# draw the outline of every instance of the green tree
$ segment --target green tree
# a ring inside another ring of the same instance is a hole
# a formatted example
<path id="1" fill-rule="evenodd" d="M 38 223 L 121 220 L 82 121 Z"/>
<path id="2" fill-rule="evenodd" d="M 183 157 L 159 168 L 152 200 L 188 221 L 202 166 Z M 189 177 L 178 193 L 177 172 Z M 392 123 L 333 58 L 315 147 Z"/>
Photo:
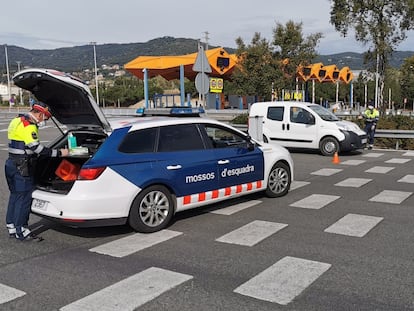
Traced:
<path id="1" fill-rule="evenodd" d="M 273 37 L 271 42 L 261 37 L 260 33 L 255 33 L 250 44 L 246 45 L 240 37 L 236 39 L 237 47 L 236 53 L 239 58 L 239 63 L 232 76 L 233 81 L 231 88 L 237 95 L 257 95 L 263 100 L 271 100 L 272 88 L 281 96 L 281 90 L 286 88 L 290 90 L 295 87 L 296 81 L 296 72 L 298 64 L 309 64 L 316 55 L 315 47 L 322 36 L 320 33 L 313 34 L 305 38 L 302 31 L 302 23 L 296 23 L 290 21 L 284 26 L 278 22 L 273 30 Z"/>
<path id="2" fill-rule="evenodd" d="M 271 100 L 272 82 L 281 72 L 276 61 L 273 56 L 271 47 L 269 41 L 261 37 L 260 33 L 256 32 L 250 44 L 246 46 L 242 39 L 240 37 L 236 39 L 237 47 L 236 53 L 239 58 L 239 62 L 232 75 L 233 83 L 233 89 L 236 93 L 236 95 L 256 95 L 260 97 L 264 100 Z"/>
<path id="3" fill-rule="evenodd" d="M 283 74 L 277 82 L 279 88 L 294 88 L 296 83 L 296 72 L 299 65 L 308 65 L 317 55 L 315 48 L 322 37 L 321 33 L 312 34 L 307 37 L 304 37 L 302 29 L 303 27 L 303 23 L 295 23 L 292 21 L 288 21 L 285 26 L 279 23 L 278 22 L 273 30 L 273 39 L 272 43 L 275 50 L 274 57 L 278 60 L 282 66 Z"/>
<path id="4" fill-rule="evenodd" d="M 404 104 L 408 102 L 414 103 L 414 56 L 411 57 L 406 59 L 402 65 L 400 70 L 401 72 L 401 79 L 400 81 L 402 97 L 402 101 Z M 401 107 L 404 108 L 406 107 Z"/>
<path id="5" fill-rule="evenodd" d="M 371 63 L 371 70 L 378 73 L 378 105 L 383 108 L 383 100 L 385 81 L 385 74 L 389 58 L 392 53 L 396 48 L 406 37 L 406 32 L 414 28 L 414 2 L 411 0 L 394 0 L 392 1 L 386 0 L 364 1 L 358 0 L 332 0 L 330 23 L 345 37 L 348 33 L 350 28 L 353 28 L 355 32 L 355 39 L 365 45 L 369 46 L 366 56 L 367 61 Z"/>

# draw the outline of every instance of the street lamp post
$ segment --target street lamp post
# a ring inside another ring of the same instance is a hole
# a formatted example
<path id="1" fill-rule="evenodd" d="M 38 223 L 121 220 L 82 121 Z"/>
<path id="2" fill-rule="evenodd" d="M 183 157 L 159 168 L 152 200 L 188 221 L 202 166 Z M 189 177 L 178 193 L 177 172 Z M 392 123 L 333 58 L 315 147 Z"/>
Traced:
<path id="1" fill-rule="evenodd" d="M 97 66 L 96 49 L 96 42 L 91 42 L 92 46 L 93 44 L 94 60 L 95 78 L 96 96 L 96 100 L 99 106 L 99 98 L 98 81 Z"/>

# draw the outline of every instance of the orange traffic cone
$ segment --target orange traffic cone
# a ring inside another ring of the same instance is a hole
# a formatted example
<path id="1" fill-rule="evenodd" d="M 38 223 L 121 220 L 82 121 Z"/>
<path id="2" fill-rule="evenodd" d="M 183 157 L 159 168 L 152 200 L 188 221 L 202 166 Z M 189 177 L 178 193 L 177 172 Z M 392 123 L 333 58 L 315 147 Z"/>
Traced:
<path id="1" fill-rule="evenodd" d="M 339 155 L 338 157 L 338 152 L 335 152 L 334 157 L 333 155 L 332 163 L 335 164 L 339 164 L 340 162 Z"/>

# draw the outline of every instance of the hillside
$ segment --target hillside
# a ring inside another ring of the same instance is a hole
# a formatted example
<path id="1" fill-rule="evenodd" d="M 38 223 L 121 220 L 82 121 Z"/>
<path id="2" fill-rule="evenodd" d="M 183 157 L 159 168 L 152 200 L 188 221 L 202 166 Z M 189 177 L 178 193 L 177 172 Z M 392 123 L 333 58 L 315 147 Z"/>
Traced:
<path id="1" fill-rule="evenodd" d="M 93 47 L 90 45 L 86 45 L 67 48 L 60 48 L 52 50 L 31 50 L 15 46 L 7 46 L 10 73 L 17 71 L 17 61 L 21 62 L 21 66 L 36 67 L 47 67 L 69 72 L 79 71 L 94 68 Z M 154 39 L 144 43 L 114 44 L 105 44 L 96 46 L 97 61 L 99 67 L 104 64 L 109 65 L 122 65 L 139 56 L 146 55 L 182 55 L 197 52 L 197 40 L 185 38 L 162 37 Z M 338 54 L 328 55 L 322 55 L 315 59 L 313 63 L 320 62 L 326 65 L 335 64 L 339 67 L 348 66 L 353 70 L 363 69 L 363 54 L 347 52 Z M 403 52 L 397 51 L 390 62 L 393 67 L 400 67 L 404 59 L 413 55 L 414 53 L 407 51 Z M 3 45 L 0 49 L 0 59 L 5 60 L 5 50 Z M 1 61 L 0 71 L 4 74 L 6 71 L 5 61 Z M 223 47 L 230 53 L 234 53 L 234 49 Z"/>

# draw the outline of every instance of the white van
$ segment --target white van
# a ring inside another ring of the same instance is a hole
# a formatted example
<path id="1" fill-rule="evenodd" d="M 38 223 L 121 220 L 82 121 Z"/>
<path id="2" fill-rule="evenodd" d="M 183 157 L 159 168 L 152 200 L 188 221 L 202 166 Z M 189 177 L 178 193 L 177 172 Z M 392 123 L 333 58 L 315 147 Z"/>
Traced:
<path id="1" fill-rule="evenodd" d="M 356 150 L 364 148 L 367 142 L 367 134 L 356 124 L 349 121 L 341 120 L 331 112 L 319 105 L 310 103 L 291 101 L 282 101 L 280 102 L 259 102 L 255 103 L 250 107 L 249 116 L 249 135 L 258 140 L 270 143 L 275 143 L 290 148 L 300 148 L 319 149 L 322 154 L 326 156 L 333 156 L 335 152 Z"/>

